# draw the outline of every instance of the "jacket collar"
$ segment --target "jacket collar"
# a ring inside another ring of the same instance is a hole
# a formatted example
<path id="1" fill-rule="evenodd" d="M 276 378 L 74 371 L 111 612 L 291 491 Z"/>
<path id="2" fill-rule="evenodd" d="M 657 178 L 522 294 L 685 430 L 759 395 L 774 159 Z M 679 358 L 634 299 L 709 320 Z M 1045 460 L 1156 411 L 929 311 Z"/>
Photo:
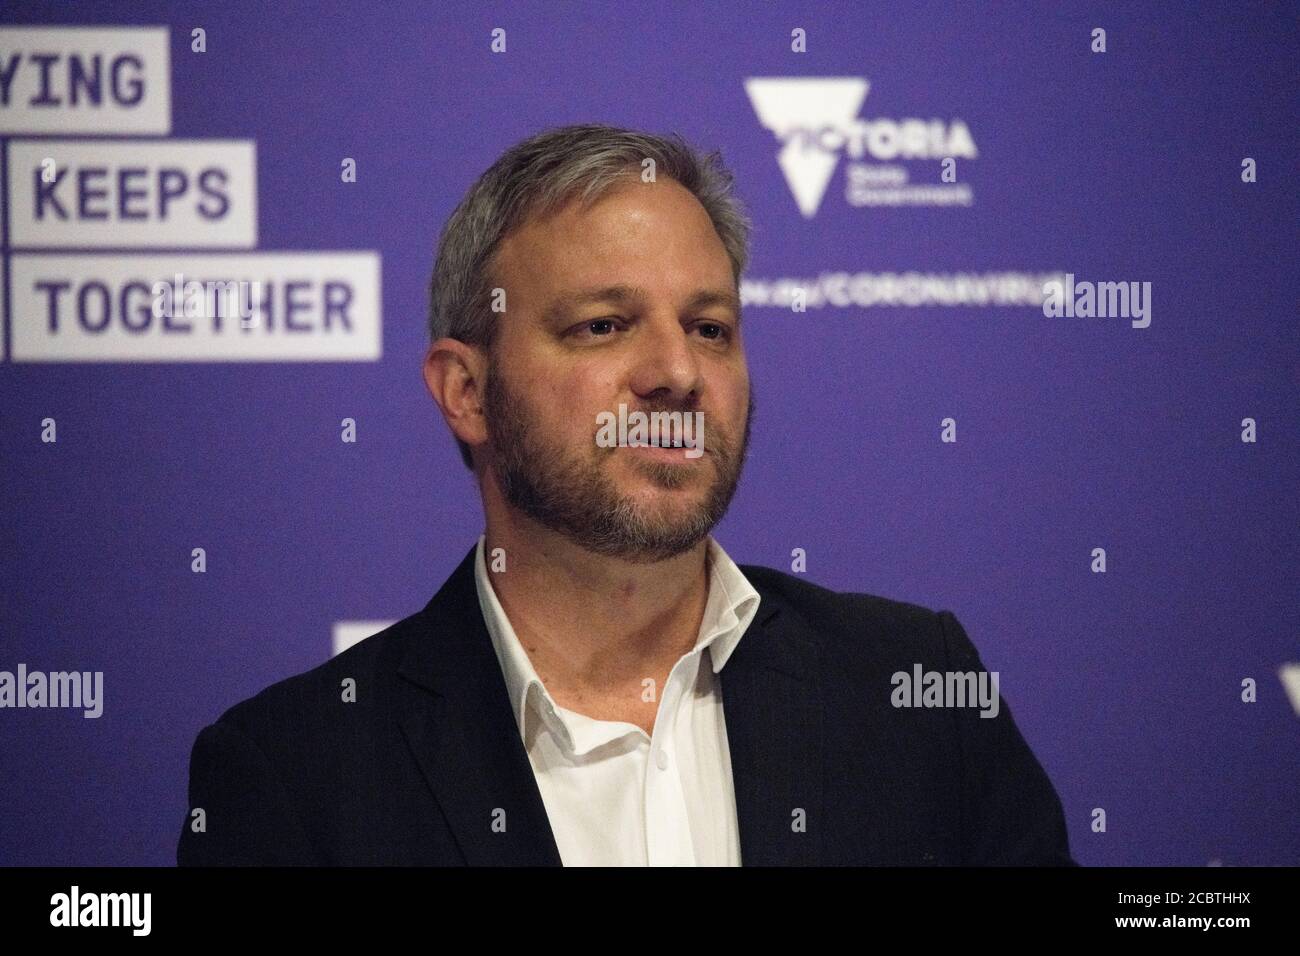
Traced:
<path id="1" fill-rule="evenodd" d="M 408 644 L 397 672 L 408 682 L 398 697 L 399 722 L 425 779 L 469 865 L 560 865 L 561 861 L 536 780 L 516 724 L 507 685 L 482 616 L 475 581 L 476 548 L 472 548 L 420 614 L 418 631 Z M 823 717 L 815 636 L 805 620 L 779 593 L 754 582 L 761 599 L 757 615 L 720 672 L 743 865 L 815 864 L 821 858 Z"/>

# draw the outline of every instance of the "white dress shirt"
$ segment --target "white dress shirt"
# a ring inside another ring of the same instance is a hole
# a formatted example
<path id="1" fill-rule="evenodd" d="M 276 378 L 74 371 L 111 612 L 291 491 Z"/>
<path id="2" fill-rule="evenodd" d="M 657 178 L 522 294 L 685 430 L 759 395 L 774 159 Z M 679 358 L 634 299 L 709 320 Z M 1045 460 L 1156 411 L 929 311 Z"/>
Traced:
<path id="1" fill-rule="evenodd" d="M 559 706 L 545 688 L 507 618 L 490 581 L 485 558 L 485 536 L 480 536 L 476 556 L 476 580 L 480 606 L 505 678 L 517 722 L 564 866 L 738 866 L 741 862 L 735 801 L 719 674 L 758 610 L 760 596 L 712 536 L 708 540 L 709 591 L 696 646 L 677 661 L 661 691 L 652 737 L 630 722 L 597 720 Z"/>

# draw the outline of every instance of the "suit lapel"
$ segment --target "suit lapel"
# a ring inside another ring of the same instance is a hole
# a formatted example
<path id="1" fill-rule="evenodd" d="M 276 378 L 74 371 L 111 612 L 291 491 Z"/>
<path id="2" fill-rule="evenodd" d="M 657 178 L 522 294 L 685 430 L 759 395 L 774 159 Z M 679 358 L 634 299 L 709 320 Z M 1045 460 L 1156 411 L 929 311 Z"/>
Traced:
<path id="1" fill-rule="evenodd" d="M 720 673 L 740 837 L 742 865 L 817 865 L 823 860 L 822 837 L 825 822 L 822 797 L 823 751 L 823 705 L 817 681 L 817 654 L 813 636 L 802 619 L 778 595 L 755 584 L 761 595 L 760 611 Z M 795 828 L 801 809 L 805 829 Z"/>
<path id="2" fill-rule="evenodd" d="M 415 758 L 469 866 L 560 865 L 561 860 L 529 759 L 515 723 L 506 685 L 483 620 L 474 579 L 476 552 L 473 548 L 424 610 L 428 630 L 408 647 L 398 673 L 408 681 L 400 686 L 399 722 Z"/>

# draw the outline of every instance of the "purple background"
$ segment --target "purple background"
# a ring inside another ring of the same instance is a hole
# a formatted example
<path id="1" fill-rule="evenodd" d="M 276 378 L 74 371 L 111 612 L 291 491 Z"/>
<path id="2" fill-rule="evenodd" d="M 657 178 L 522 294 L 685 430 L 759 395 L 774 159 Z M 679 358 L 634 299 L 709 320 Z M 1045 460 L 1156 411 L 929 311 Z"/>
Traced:
<path id="1" fill-rule="evenodd" d="M 16 4 L 0 15 L 9 23 L 170 25 L 173 137 L 256 139 L 260 250 L 377 250 L 382 254 L 383 359 L 375 363 L 1 364 L 0 669 L 104 670 L 106 705 L 98 721 L 65 710 L 0 710 L 0 862 L 15 864 L 170 864 L 185 813 L 189 749 L 198 730 L 232 704 L 328 658 L 333 621 L 400 618 L 423 607 L 481 530 L 478 496 L 418 372 L 426 343 L 426 286 L 439 229 L 472 181 L 504 148 L 545 126 L 596 121 L 682 135 L 724 153 L 756 223 L 750 272 L 757 276 L 815 275 L 823 270 L 1072 270 L 1080 279 L 1152 281 L 1153 324 L 1141 331 L 1122 319 L 1048 319 L 1031 307 L 748 311 L 745 337 L 758 406 L 750 465 L 718 538 L 737 561 L 788 569 L 791 548 L 807 548 L 809 580 L 955 611 L 1063 798 L 1075 857 L 1085 864 L 1300 864 L 1300 724 L 1276 675 L 1279 664 L 1297 659 L 1298 393 L 1297 13 L 1291 4 L 1163 6 L 975 4 L 328 4 L 217 4 Z M 852 208 L 843 201 L 843 161 L 814 220 L 800 217 L 742 80 L 776 76 L 865 76 L 873 83 L 861 116 L 963 118 L 981 153 L 958 170 L 976 191 L 972 208 Z M 59 420 L 58 445 L 38 441 L 43 416 Z M 955 416 L 960 442 L 940 444 L 938 422 Z M 358 183 L 339 183 L 341 157 L 358 159 Z M 1091 27 L 1107 28 L 1109 53 L 1089 52 Z M 339 419 L 358 420 L 358 444 L 338 441 Z M 506 27 L 509 53 L 489 54 L 489 32 Z M 208 53 L 189 53 L 191 27 L 207 29 Z M 190 548 L 207 548 L 208 573 L 190 573 Z M 1241 418 L 1258 419 L 1259 443 L 1239 441 Z M 808 54 L 789 52 L 792 27 L 808 30 Z M 1089 573 L 1090 552 L 1105 546 L 1109 573 Z M 1242 157 L 1258 160 L 1259 183 L 1240 182 Z M 1242 677 L 1258 680 L 1259 703 L 1240 702 Z M 1090 832 L 1092 808 L 1106 808 L 1108 832 Z"/>

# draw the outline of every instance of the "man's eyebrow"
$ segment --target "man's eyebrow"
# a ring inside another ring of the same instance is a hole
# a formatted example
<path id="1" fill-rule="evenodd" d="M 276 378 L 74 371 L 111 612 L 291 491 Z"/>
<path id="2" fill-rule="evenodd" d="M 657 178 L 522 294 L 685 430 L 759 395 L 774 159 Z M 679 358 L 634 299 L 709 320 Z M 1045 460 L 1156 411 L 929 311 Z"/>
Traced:
<path id="1" fill-rule="evenodd" d="M 735 291 L 729 290 L 702 290 L 691 297 L 687 304 L 688 311 L 718 305 L 729 308 L 739 321 L 741 314 L 741 299 Z"/>
<path id="2" fill-rule="evenodd" d="M 624 285 L 614 285 L 567 293 L 560 296 L 549 305 L 545 311 L 544 318 L 548 321 L 558 321 L 584 305 L 603 303 L 625 304 L 644 297 L 644 290 Z"/>
<path id="3" fill-rule="evenodd" d="M 547 322 L 558 321 L 585 305 L 604 303 L 626 305 L 646 297 L 644 289 L 621 284 L 572 292 L 562 295 L 549 305 L 545 311 L 544 317 Z M 686 304 L 686 310 L 690 311 L 717 305 L 723 306 L 731 310 L 739 321 L 741 313 L 741 301 L 738 294 L 731 290 L 701 290 L 692 295 Z"/>

